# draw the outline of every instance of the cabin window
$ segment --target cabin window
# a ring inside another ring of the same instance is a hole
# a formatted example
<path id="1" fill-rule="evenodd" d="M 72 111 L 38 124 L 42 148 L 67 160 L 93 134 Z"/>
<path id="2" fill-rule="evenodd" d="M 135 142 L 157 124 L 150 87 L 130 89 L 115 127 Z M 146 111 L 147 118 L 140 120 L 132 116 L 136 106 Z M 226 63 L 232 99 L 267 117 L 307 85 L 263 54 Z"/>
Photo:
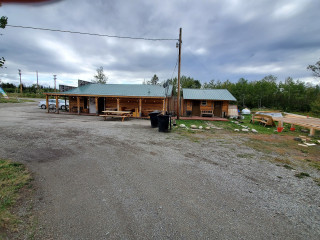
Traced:
<path id="1" fill-rule="evenodd" d="M 202 106 L 206 106 L 207 104 L 207 100 L 202 100 L 201 103 Z"/>

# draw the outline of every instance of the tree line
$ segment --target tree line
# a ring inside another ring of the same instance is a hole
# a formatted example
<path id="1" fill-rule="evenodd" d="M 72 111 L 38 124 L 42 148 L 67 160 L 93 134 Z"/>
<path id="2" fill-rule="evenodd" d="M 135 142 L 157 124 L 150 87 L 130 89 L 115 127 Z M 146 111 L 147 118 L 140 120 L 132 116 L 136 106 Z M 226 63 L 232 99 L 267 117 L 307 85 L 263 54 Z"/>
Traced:
<path id="1" fill-rule="evenodd" d="M 46 96 L 42 93 L 49 92 L 54 92 L 54 89 L 49 87 L 46 87 L 42 85 L 39 85 L 37 88 L 37 84 L 33 84 L 30 86 L 25 86 L 23 83 L 22 85 L 23 95 L 21 96 L 28 97 L 44 97 Z M 2 83 L 0 86 L 6 93 L 20 93 L 20 83 L 17 87 L 15 84 L 9 83 Z"/>
<path id="2" fill-rule="evenodd" d="M 210 89 L 227 89 L 237 100 L 237 104 L 239 108 L 270 108 L 284 111 L 299 112 L 307 112 L 311 111 L 316 114 L 320 114 L 320 85 L 314 85 L 297 80 L 293 80 L 290 76 L 283 81 L 277 81 L 277 76 L 269 75 L 260 80 L 251 81 L 241 78 L 235 83 L 228 81 L 213 80 L 201 84 L 201 82 L 190 77 L 182 76 L 180 79 L 180 84 L 181 88 Z M 173 85 L 173 94 L 177 96 L 177 78 L 168 80 L 168 82 Z"/>

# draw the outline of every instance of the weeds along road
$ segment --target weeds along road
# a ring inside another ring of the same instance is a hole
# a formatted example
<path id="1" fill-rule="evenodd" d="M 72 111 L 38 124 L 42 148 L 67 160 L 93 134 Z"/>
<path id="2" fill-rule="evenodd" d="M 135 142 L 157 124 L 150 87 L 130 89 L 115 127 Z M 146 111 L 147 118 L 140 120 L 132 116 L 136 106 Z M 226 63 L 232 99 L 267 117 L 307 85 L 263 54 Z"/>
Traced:
<path id="1" fill-rule="evenodd" d="M 151 128 L 148 120 L 106 121 L 99 117 L 58 114 L 48 114 L 43 110 L 37 108 L 37 103 L 25 103 L 21 104 L 0 104 L 0 157 L 24 162 L 34 174 L 36 188 L 34 214 L 38 220 L 36 239 L 215 239 L 320 239 L 320 187 L 309 178 L 297 179 L 291 171 L 266 160 L 269 156 L 255 151 L 245 146 L 246 138 L 235 135 L 217 133 L 208 138 L 195 142 L 176 133 L 161 133 Z"/>

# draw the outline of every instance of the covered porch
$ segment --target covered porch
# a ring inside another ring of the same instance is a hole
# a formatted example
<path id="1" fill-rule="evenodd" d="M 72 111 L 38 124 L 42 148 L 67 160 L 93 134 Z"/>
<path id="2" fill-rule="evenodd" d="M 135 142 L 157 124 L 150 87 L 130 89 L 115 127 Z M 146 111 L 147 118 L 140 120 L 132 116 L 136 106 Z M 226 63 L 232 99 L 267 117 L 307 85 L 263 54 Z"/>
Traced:
<path id="1" fill-rule="evenodd" d="M 88 115 L 98 115 L 106 110 L 127 111 L 131 112 L 131 117 L 148 117 L 149 113 L 156 110 L 164 112 L 168 111 L 169 102 L 169 98 L 157 97 L 137 97 L 115 96 L 92 96 L 70 95 L 65 94 L 61 93 L 46 93 L 46 102 L 48 114 L 50 112 L 49 105 L 49 97 L 54 97 L 56 101 L 56 107 L 54 112 L 59 114 L 59 99 L 65 99 L 69 100 L 69 108 L 68 112 L 71 113 L 81 115 L 81 114 Z"/>

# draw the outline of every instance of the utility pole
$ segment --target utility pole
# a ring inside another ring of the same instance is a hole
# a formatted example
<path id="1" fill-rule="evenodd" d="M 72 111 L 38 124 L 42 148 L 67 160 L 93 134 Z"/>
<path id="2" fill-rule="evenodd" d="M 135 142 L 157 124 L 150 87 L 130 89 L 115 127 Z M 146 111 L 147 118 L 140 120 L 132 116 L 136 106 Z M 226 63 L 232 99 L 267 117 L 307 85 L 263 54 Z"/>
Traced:
<path id="1" fill-rule="evenodd" d="M 58 75 L 53 75 L 54 79 L 54 92 L 56 92 L 56 76 Z"/>
<path id="2" fill-rule="evenodd" d="M 22 88 L 21 75 L 21 71 L 22 70 L 18 69 L 18 73 L 20 77 L 20 92 L 22 95 Z"/>
<path id="3" fill-rule="evenodd" d="M 39 94 L 39 90 L 38 77 L 38 71 L 36 71 L 37 81 L 37 91 Z"/>
<path id="4" fill-rule="evenodd" d="M 178 91 L 177 95 L 178 93 L 177 100 L 177 120 L 179 120 L 180 116 L 180 78 L 181 62 L 181 52 L 182 36 L 182 28 L 180 28 L 179 39 L 179 44 L 178 42 L 179 50 L 179 54 L 178 71 Z"/>

